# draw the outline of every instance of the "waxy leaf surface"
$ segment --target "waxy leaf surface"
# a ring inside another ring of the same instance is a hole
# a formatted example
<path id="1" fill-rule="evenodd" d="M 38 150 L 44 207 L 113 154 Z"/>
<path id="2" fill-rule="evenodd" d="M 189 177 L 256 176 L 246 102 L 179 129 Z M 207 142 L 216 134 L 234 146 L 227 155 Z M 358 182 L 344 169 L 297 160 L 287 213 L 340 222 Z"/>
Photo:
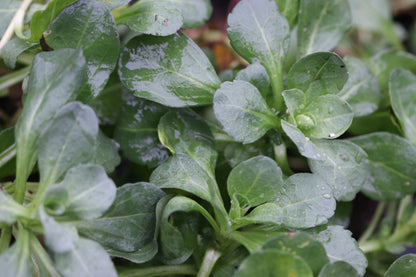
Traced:
<path id="1" fill-rule="evenodd" d="M 385 274 L 384 277 L 392 277 L 407 276 L 411 276 L 416 275 L 416 255 L 414 254 L 407 254 L 403 256 L 402 256 L 395 261 L 389 268 Z"/>
<path id="2" fill-rule="evenodd" d="M 108 80 L 111 73 L 114 69 L 119 55 L 120 45 L 117 29 L 112 15 L 110 11 L 104 4 L 95 1 L 81 0 L 72 4 L 63 10 L 48 26 L 50 33 L 46 38 L 48 45 L 54 49 L 65 48 L 82 48 L 87 64 L 88 85 L 91 91 L 91 95 L 83 95 L 82 98 L 88 99 L 96 97 L 102 91 Z"/>
<path id="3" fill-rule="evenodd" d="M 249 82 L 257 88 L 265 100 L 270 99 L 271 93 L 271 87 L 270 78 L 264 66 L 257 62 L 248 66 L 244 69 L 238 72 L 235 77 L 235 80 L 240 80 Z"/>
<path id="4" fill-rule="evenodd" d="M 215 94 L 214 99 L 214 109 L 215 115 L 222 125 L 227 133 L 239 142 L 248 143 L 254 142 L 261 137 L 270 129 L 279 125 L 279 120 L 269 108 L 256 87 L 245 81 L 235 80 L 237 81 L 223 83 L 220 88 Z"/>
<path id="5" fill-rule="evenodd" d="M 351 25 L 351 13 L 348 0 L 302 0 L 300 6 L 299 11 L 297 32 L 298 48 L 301 56 L 320 51 L 328 51 L 335 47 L 344 34 L 349 28 Z"/>
<path id="6" fill-rule="evenodd" d="M 91 163 L 98 165 L 100 165 L 104 168 L 107 173 L 113 172 L 115 168 L 120 164 L 121 159 L 118 153 L 119 147 L 116 142 L 112 139 L 106 136 L 103 132 L 99 131 L 96 142 L 95 152 L 93 157 Z"/>
<path id="7" fill-rule="evenodd" d="M 297 21 L 300 3 L 300 0 L 275 0 L 278 5 L 280 12 L 284 15 L 287 20 L 289 24 L 291 29 L 296 25 Z"/>
<path id="8" fill-rule="evenodd" d="M 30 255 L 30 246 L 29 235 L 28 231 L 25 231 L 24 234 L 22 233 L 14 244 L 0 255 L 0 271 L 3 277 L 24 277 L 33 275 L 33 267 Z"/>
<path id="9" fill-rule="evenodd" d="M 211 4 L 209 0 L 158 0 L 154 2 L 159 2 L 164 5 L 170 4 L 179 10 L 182 15 L 183 19 L 183 23 L 182 28 L 192 28 L 200 26 L 208 20 L 212 12 L 212 8 Z"/>
<path id="10" fill-rule="evenodd" d="M 361 147 L 368 155 L 368 159 L 371 172 L 371 179 L 363 186 L 363 192 L 371 198 L 381 200 L 389 200 L 402 198 L 408 194 L 413 194 L 416 190 L 416 148 L 407 140 L 394 134 L 380 132 L 352 138 L 351 141 Z"/>
<path id="11" fill-rule="evenodd" d="M 16 202 L 9 196 L 4 192 L 0 190 L 0 223 L 4 223 L 8 225 L 11 225 L 16 222 L 19 217 L 19 216 L 23 216 L 26 215 L 26 209 L 21 205 Z"/>
<path id="12" fill-rule="evenodd" d="M 159 142 L 157 126 L 162 115 L 169 111 L 165 107 L 159 104 L 136 97 L 128 92 L 123 93 L 123 101 L 114 133 L 115 140 L 120 144 L 120 148 L 126 158 L 133 162 L 154 167 L 164 162 L 168 157 L 168 150 Z"/>
<path id="13" fill-rule="evenodd" d="M 348 56 L 343 58 L 348 72 L 348 79 L 342 89 L 337 95 L 342 99 L 349 103 L 354 113 L 355 117 L 367 115 L 372 113 L 377 110 L 381 98 L 379 86 L 377 79 L 365 62 L 357 58 L 350 56 Z"/>
<path id="14" fill-rule="evenodd" d="M 402 69 L 395 69 L 392 74 L 391 77 L 389 93 L 390 93 L 390 99 L 393 110 L 395 114 L 398 118 L 400 122 L 404 132 L 405 137 L 414 145 L 416 146 L 416 76 L 409 71 Z"/>
<path id="15" fill-rule="evenodd" d="M 180 35 L 176 34 L 165 37 L 157 37 L 145 35 L 139 36 L 132 39 L 128 42 L 122 51 L 119 63 L 119 73 L 122 83 L 137 96 L 151 100 L 167 106 L 176 107 L 190 106 L 211 104 L 214 94 L 220 83 L 212 65 L 201 49 L 189 38 L 185 35 Z"/>
<path id="16" fill-rule="evenodd" d="M 0 11 L 0 37 L 2 37 L 16 12 L 21 4 L 21 2 L 20 1 L 12 0 L 5 0 L 2 4 L 2 8 Z"/>
<path id="17" fill-rule="evenodd" d="M 12 39 L 2 48 L 1 53 L 2 58 L 6 66 L 7 66 L 14 69 L 15 67 L 18 56 L 25 51 L 32 48 L 36 48 L 37 44 L 35 43 L 30 43 L 24 40 L 17 37 L 15 37 Z"/>
<path id="18" fill-rule="evenodd" d="M 146 183 L 136 183 L 134 184 L 126 184 L 118 188 L 116 198 L 110 208 L 101 218 L 80 222 L 78 226 L 81 233 L 98 242 L 102 245 L 119 251 L 128 252 L 132 252 L 137 250 L 153 240 L 155 228 L 155 209 L 157 201 L 164 196 L 163 192 L 152 184 Z"/>
<path id="19" fill-rule="evenodd" d="M 360 277 L 360 276 L 357 271 L 353 266 L 346 262 L 342 261 L 335 261 L 337 262 L 329 263 L 323 267 L 318 276 L 319 277 L 326 277 L 341 276 L 356 277 Z"/>

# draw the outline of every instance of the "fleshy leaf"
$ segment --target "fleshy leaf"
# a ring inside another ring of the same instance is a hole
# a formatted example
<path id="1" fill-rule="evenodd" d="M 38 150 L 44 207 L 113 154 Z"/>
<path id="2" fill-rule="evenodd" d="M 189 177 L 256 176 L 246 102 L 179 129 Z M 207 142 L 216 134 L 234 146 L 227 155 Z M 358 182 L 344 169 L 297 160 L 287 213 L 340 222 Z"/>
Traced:
<path id="1" fill-rule="evenodd" d="M 59 15 L 49 24 L 48 29 L 49 35 L 46 36 L 46 41 L 48 45 L 54 49 L 65 48 L 82 48 L 87 64 L 88 85 L 91 90 L 91 95 L 81 95 L 82 99 L 88 99 L 96 97 L 103 89 L 116 65 L 119 56 L 120 46 L 117 29 L 112 15 L 109 9 L 102 3 L 94 1 L 80 0 L 63 9 Z"/>
<path id="2" fill-rule="evenodd" d="M 106 172 L 109 173 L 113 172 L 115 168 L 119 165 L 121 159 L 118 153 L 118 149 L 119 147 L 117 143 L 112 139 L 106 136 L 103 132 L 99 131 L 97 138 L 94 156 L 90 162 L 94 164 L 103 166 Z"/>
<path id="3" fill-rule="evenodd" d="M 413 194 L 416 190 L 416 148 L 407 140 L 401 137 L 388 133 L 380 132 L 352 138 L 351 141 L 361 147 L 367 153 L 371 172 L 371 180 L 364 185 L 363 192 L 371 198 L 379 200 L 386 200 L 399 199 L 409 194 Z"/>
<path id="4" fill-rule="evenodd" d="M 1 53 L 2 58 L 6 66 L 7 66 L 14 69 L 16 64 L 16 61 L 19 55 L 25 51 L 29 49 L 34 48 L 38 45 L 34 43 L 30 43 L 17 37 L 15 37 L 12 39 L 2 48 Z"/>
<path id="5" fill-rule="evenodd" d="M 64 210 L 62 213 L 70 218 L 83 219 L 91 219 L 99 217 L 110 207 L 114 200 L 116 195 L 116 188 L 113 182 L 106 174 L 103 168 L 92 164 L 85 164 L 73 167 L 67 172 L 62 182 L 57 184 L 52 185 L 46 193 L 45 202 L 51 205 L 65 205 Z M 52 195 L 57 192 L 62 194 L 62 191 L 66 191 L 67 196 L 65 200 L 55 204 L 52 200 L 53 198 L 59 198 Z M 52 198 L 49 202 L 48 200 L 49 196 Z"/>
<path id="6" fill-rule="evenodd" d="M 209 0 L 157 0 L 163 5 L 170 4 L 179 9 L 182 15 L 183 19 L 183 24 L 182 28 L 192 28 L 200 26 L 204 24 L 206 20 L 208 20 L 212 12 L 212 8 L 211 4 Z"/>
<path id="7" fill-rule="evenodd" d="M 338 261 L 343 261 L 348 263 L 353 266 L 360 276 L 363 276 L 365 272 L 365 268 L 367 267 L 367 261 L 365 256 L 362 251 L 358 246 L 357 242 L 351 237 L 351 231 L 345 230 L 340 226 L 329 226 L 326 230 L 322 231 L 317 234 L 313 235 L 318 241 L 322 242 L 329 258 L 331 263 Z"/>
<path id="8" fill-rule="evenodd" d="M 18 9 L 21 4 L 20 2 L 13 0 L 5 0 L 2 4 L 2 8 L 0 11 L 0 37 L 4 37 L 3 36 L 6 30 Z"/>
<path id="9" fill-rule="evenodd" d="M 335 261 L 337 262 L 329 263 L 323 267 L 318 276 L 319 277 L 326 277 L 341 276 L 356 277 L 360 277 L 360 276 L 357 271 L 353 266 L 346 262 L 342 261 Z"/>
<path id="10" fill-rule="evenodd" d="M 125 9 L 117 19 L 117 24 L 124 24 L 137 33 L 141 33 L 159 36 L 166 36 L 174 34 L 178 30 L 180 29 L 183 24 L 183 18 L 180 9 L 170 1 L 142 0 Z"/>
<path id="11" fill-rule="evenodd" d="M 68 102 L 75 99 L 80 88 L 85 79 L 85 60 L 81 50 L 62 49 L 51 52 L 47 52 L 39 53 L 34 59 L 27 87 L 27 92 L 23 103 L 24 107 L 18 121 L 15 129 L 15 133 L 17 148 L 17 167 L 27 167 L 26 172 L 29 176 L 29 172 L 35 161 L 35 157 L 36 145 L 40 132 L 60 108 Z"/>
<path id="12" fill-rule="evenodd" d="M 319 51 L 328 51 L 335 47 L 344 34 L 351 27 L 351 13 L 348 0 L 316 0 L 312 1 L 301 1 L 299 10 L 297 35 L 299 52 L 301 56 L 307 55 Z"/>
<path id="13" fill-rule="evenodd" d="M 89 162 L 93 158 L 98 132 L 98 120 L 93 110 L 88 106 L 84 105 L 79 102 L 71 102 L 63 107 L 58 111 L 50 124 L 42 132 L 39 138 L 38 149 L 38 161 L 41 183 L 45 185 L 49 185 L 59 180 L 66 172 L 69 169 L 77 164 Z"/>
<path id="14" fill-rule="evenodd" d="M 41 208 L 39 212 L 41 221 L 44 231 L 45 243 L 49 249 L 55 253 L 64 253 L 73 250 L 75 246 L 79 239 L 77 231 L 75 227 L 61 223 L 58 223 L 54 218 L 50 216 Z"/>
<path id="15" fill-rule="evenodd" d="M 267 70 L 272 80 L 277 80 L 281 79 L 283 59 L 288 47 L 289 29 L 289 25 L 285 17 L 280 14 L 278 7 L 275 1 L 265 0 L 243 0 L 237 4 L 228 17 L 228 28 L 227 32 L 232 46 L 240 55 L 251 63 L 253 63 L 254 59 L 258 59 Z"/>
<path id="16" fill-rule="evenodd" d="M 306 262 L 311 269 L 314 275 L 318 274 L 320 270 L 323 266 L 329 262 L 325 249 L 321 243 L 315 240 L 309 235 L 303 232 L 297 232 L 295 233 L 288 233 L 279 235 L 270 239 L 263 245 L 263 249 L 270 249 L 279 250 L 284 252 L 288 252 L 300 257 Z"/>
<path id="17" fill-rule="evenodd" d="M 264 226 L 258 225 L 260 227 L 257 229 L 254 228 L 252 229 L 237 231 L 233 231 L 230 235 L 232 238 L 242 244 L 250 253 L 254 253 L 262 249 L 262 246 L 270 239 L 283 233 L 276 230 L 271 230 Z"/>
<path id="18" fill-rule="evenodd" d="M 16 202 L 4 192 L 0 189 L 0 223 L 4 223 L 8 225 L 11 225 L 16 222 L 19 217 L 22 216 L 28 216 L 28 214 L 25 208 L 21 205 Z"/>
<path id="19" fill-rule="evenodd" d="M 308 162 L 312 172 L 320 175 L 332 189 L 332 193 L 335 198 L 340 201 L 350 201 L 354 199 L 356 195 L 367 181 L 370 176 L 370 168 L 367 159 L 367 154 L 360 147 L 349 141 L 341 140 L 313 140 L 314 145 L 320 150 L 320 154 L 323 156 L 323 160 L 316 160 L 310 159 Z"/>
<path id="20" fill-rule="evenodd" d="M 291 29 L 296 25 L 299 11 L 300 1 L 301 0 L 275 0 L 278 5 L 279 9 L 284 16 L 287 20 L 289 24 Z"/>
<path id="21" fill-rule="evenodd" d="M 377 110 L 380 100 L 380 91 L 377 79 L 370 70 L 366 63 L 357 58 L 350 56 L 344 57 L 345 64 L 348 71 L 348 79 L 341 91 L 337 95 L 342 99 L 348 102 L 351 106 L 355 117 L 367 115 L 372 113 Z"/>
<path id="22" fill-rule="evenodd" d="M 273 160 L 265 156 L 258 156 L 242 162 L 234 168 L 229 174 L 227 184 L 228 193 L 231 197 L 236 194 L 244 196 L 249 201 L 249 205 L 253 207 L 266 202 L 274 200 L 278 194 L 283 184 L 282 171 Z"/>
<path id="23" fill-rule="evenodd" d="M 113 10 L 117 8 L 128 4 L 131 0 L 98 0 L 96 1 L 102 2 L 111 10 Z"/>
<path id="24" fill-rule="evenodd" d="M 416 76 L 409 71 L 402 69 L 395 69 L 392 74 L 390 78 L 390 89 L 389 89 L 391 105 L 395 114 L 399 120 L 403 129 L 405 137 L 415 146 L 416 146 Z"/>
<path id="25" fill-rule="evenodd" d="M 411 276 L 416 275 L 416 255 L 414 254 L 407 254 L 403 256 L 402 256 L 395 261 L 394 262 L 389 268 L 385 274 L 384 277 L 394 277 L 407 276 Z"/>
<path id="26" fill-rule="evenodd" d="M 118 188 L 116 198 L 107 212 L 100 218 L 87 221 L 83 221 L 78 224 L 80 233 L 98 242 L 104 246 L 116 250 L 126 252 L 133 252 L 144 246 L 153 240 L 155 229 L 155 209 L 157 201 L 164 196 L 163 192 L 152 184 L 146 183 L 137 183 L 133 184 L 126 184 Z"/>
<path id="27" fill-rule="evenodd" d="M 30 252 L 30 246 L 29 233 L 26 229 L 24 232 L 20 232 L 16 242 L 9 248 L 0 255 L 0 270 L 2 277 L 22 277 L 33 276 L 33 266 L 31 261 Z"/>
<path id="28" fill-rule="evenodd" d="M 286 253 L 278 250 L 267 249 L 251 254 L 248 258 L 243 261 L 234 276 L 239 277 L 266 276 L 282 276 L 305 277 L 312 277 L 313 273 L 307 264 L 299 257 L 290 253 Z"/>
<path id="29" fill-rule="evenodd" d="M 164 162 L 168 157 L 168 150 L 159 142 L 157 126 L 161 116 L 168 111 L 164 106 L 153 102 L 138 98 L 128 93 L 123 93 L 123 104 L 120 111 L 114 134 L 115 140 L 120 144 L 120 148 L 126 158 L 133 162 L 154 167 Z"/>
<path id="30" fill-rule="evenodd" d="M 246 216 L 240 219 L 242 223 L 250 222 L 257 223 L 272 223 L 285 226 L 291 228 L 308 228 L 323 224 L 334 214 L 335 208 L 335 201 L 331 194 L 331 190 L 327 185 L 324 180 L 317 175 L 305 173 L 299 173 L 293 175 L 286 179 L 281 192 L 274 201 L 261 205 L 256 208 Z"/>
<path id="31" fill-rule="evenodd" d="M 63 277 L 79 276 L 93 276 L 116 277 L 117 273 L 109 256 L 99 243 L 90 240 L 81 238 L 78 241 L 75 248 L 68 252 L 60 253 L 56 253 L 54 257 L 56 267 Z"/>
<path id="32" fill-rule="evenodd" d="M 309 99 L 319 95 L 336 94 L 342 89 L 348 78 L 347 69 L 344 62 L 337 54 L 329 52 L 317 52 L 319 53 L 314 53 L 300 59 L 292 66 L 288 74 L 288 85 L 290 89 L 295 88 L 299 89 L 304 92 Z M 304 2 L 312 2 L 310 1 L 301 1 Z M 312 1 L 315 2 L 323 2 L 321 1 Z"/>
<path id="33" fill-rule="evenodd" d="M 119 63 L 119 73 L 122 83 L 129 89 L 133 91 L 135 95 L 167 106 L 176 107 L 190 106 L 212 104 L 213 95 L 219 86 L 220 82 L 211 63 L 203 52 L 190 38 L 185 35 L 176 34 L 165 37 L 157 37 L 146 35 L 139 36 L 132 39 L 128 42 L 122 51 Z"/>
<path id="34" fill-rule="evenodd" d="M 264 135 L 271 128 L 279 126 L 279 120 L 269 108 L 256 87 L 245 81 L 237 80 L 233 82 L 224 82 L 214 95 L 214 108 L 215 116 L 223 126 L 225 131 L 236 140 L 245 143 L 250 143 L 255 141 Z"/>
<path id="35" fill-rule="evenodd" d="M 263 98 L 267 100 L 271 97 L 271 87 L 270 78 L 264 66 L 257 62 L 255 62 L 244 69 L 238 72 L 235 77 L 235 80 L 240 80 L 249 82 L 257 88 L 263 97 Z"/>

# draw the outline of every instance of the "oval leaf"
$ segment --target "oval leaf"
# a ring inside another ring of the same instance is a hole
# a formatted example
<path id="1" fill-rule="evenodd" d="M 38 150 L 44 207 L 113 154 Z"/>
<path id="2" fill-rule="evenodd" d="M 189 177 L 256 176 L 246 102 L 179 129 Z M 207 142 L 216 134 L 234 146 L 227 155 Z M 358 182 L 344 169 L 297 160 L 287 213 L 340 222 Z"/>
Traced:
<path id="1" fill-rule="evenodd" d="M 407 254 L 397 259 L 389 268 L 385 274 L 384 277 L 394 277 L 407 276 L 411 276 L 416 275 L 416 255 L 414 254 Z"/>
<path id="2" fill-rule="evenodd" d="M 353 138 L 351 141 L 361 147 L 367 153 L 371 172 L 371 180 L 364 185 L 363 192 L 371 198 L 379 200 L 386 200 L 399 199 L 409 194 L 413 194 L 416 190 L 416 148 L 407 140 L 396 135 L 380 132 Z"/>
<path id="3" fill-rule="evenodd" d="M 358 273 L 355 268 L 348 263 L 343 261 L 337 261 L 333 263 L 329 263 L 323 267 L 318 276 L 319 277 L 327 277 L 340 276 L 357 277 L 361 277 Z"/>
<path id="4" fill-rule="evenodd" d="M 403 129 L 405 137 L 416 146 L 416 76 L 409 71 L 402 69 L 395 69 L 392 74 L 390 78 L 390 89 L 389 89 L 391 105 L 395 114 L 399 120 Z"/>
<path id="5" fill-rule="evenodd" d="M 176 35 L 164 37 L 157 37 L 144 35 L 136 37 L 129 41 L 123 50 L 121 54 L 119 65 L 119 73 L 122 83 L 129 89 L 133 91 L 136 96 L 151 100 L 167 106 L 175 107 L 179 107 L 211 104 L 214 93 L 219 86 L 220 82 L 211 63 L 199 47 L 189 38 L 185 35 Z"/>
<path id="6" fill-rule="evenodd" d="M 336 54 L 328 52 L 321 52 L 317 53 L 311 54 L 297 61 L 291 68 L 288 74 L 288 84 L 289 88 L 297 88 L 304 92 L 308 98 L 312 98 L 316 96 L 328 94 L 337 94 L 342 89 L 348 78 L 348 73 L 344 61 Z M 305 3 L 309 1 L 301 1 Z M 323 1 L 315 1 L 319 3 Z"/>
<path id="7" fill-rule="evenodd" d="M 235 77 L 235 80 L 241 80 L 246 81 L 250 83 L 256 87 L 262 95 L 265 100 L 270 99 L 271 95 L 271 87 L 270 78 L 264 66 L 257 62 L 248 66 L 244 69 L 238 72 Z"/>
<path id="8" fill-rule="evenodd" d="M 30 251 L 30 246 L 29 233 L 26 229 L 26 231 L 20 233 L 17 239 L 17 242 L 15 243 L 9 248 L 3 252 L 0 256 L 0 271 L 3 277 L 20 277 L 33 276 L 33 265 L 31 260 Z"/>
<path id="9" fill-rule="evenodd" d="M 214 108 L 215 116 L 223 126 L 225 131 L 236 140 L 245 143 L 254 142 L 265 134 L 271 128 L 279 126 L 279 120 L 268 107 L 267 104 L 255 86 L 245 81 L 235 80 L 237 81 L 223 83 L 220 88 L 215 94 L 214 99 Z"/>
<path id="10" fill-rule="evenodd" d="M 155 167 L 168 159 L 168 150 L 159 142 L 157 125 L 162 115 L 169 111 L 163 106 L 153 102 L 138 98 L 127 92 L 123 94 L 123 101 L 114 133 L 114 138 L 119 144 L 121 150 L 126 158 L 133 162 L 151 167 Z"/>
<path id="11" fill-rule="evenodd" d="M 297 35 L 299 52 L 301 56 L 320 51 L 328 51 L 335 47 L 344 34 L 351 27 L 351 13 L 348 0 L 315 0 L 313 1 L 301 1 L 298 19 Z"/>
<path id="12" fill-rule="evenodd" d="M 156 1 L 165 5 L 170 4 L 179 9 L 182 15 L 183 19 L 183 24 L 182 28 L 192 28 L 197 27 L 203 25 L 204 22 L 210 18 L 212 12 L 212 8 L 211 4 L 209 0 L 160 0 Z"/>
<path id="13" fill-rule="evenodd" d="M 235 167 L 230 173 L 228 177 L 227 184 L 228 193 L 231 197 L 236 194 L 244 196 L 249 201 L 249 205 L 253 207 L 266 202 L 274 200 L 279 192 L 283 184 L 282 171 L 273 160 L 265 156 L 258 156 L 242 162 Z"/>
<path id="14" fill-rule="evenodd" d="M 102 3 L 94 1 L 80 0 L 65 8 L 49 25 L 50 34 L 46 36 L 46 41 L 48 45 L 54 49 L 65 48 L 82 48 L 87 64 L 88 85 L 91 90 L 92 95 L 83 95 L 82 98 L 96 97 L 103 89 L 116 65 L 120 50 L 120 44 L 118 36 L 118 32 L 112 15 L 109 9 Z"/>
<path id="15" fill-rule="evenodd" d="M 355 117 L 367 115 L 372 113 L 377 110 L 380 100 L 380 91 L 377 79 L 370 70 L 366 63 L 357 58 L 350 56 L 344 57 L 344 59 L 348 71 L 348 79 L 341 91 L 337 95 L 342 99 L 348 102 L 351 106 Z"/>
<path id="16" fill-rule="evenodd" d="M 266 276 L 282 276 L 305 277 L 312 277 L 313 273 L 309 267 L 301 258 L 290 253 L 287 253 L 276 250 L 266 249 L 250 255 L 248 258 L 243 261 L 234 276 L 239 277 Z"/>

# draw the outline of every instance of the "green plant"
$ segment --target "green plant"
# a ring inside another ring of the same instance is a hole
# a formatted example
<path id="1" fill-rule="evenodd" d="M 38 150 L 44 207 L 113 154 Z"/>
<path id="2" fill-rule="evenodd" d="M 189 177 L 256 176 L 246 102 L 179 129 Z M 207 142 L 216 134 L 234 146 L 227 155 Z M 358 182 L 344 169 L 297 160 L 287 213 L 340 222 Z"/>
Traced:
<path id="1" fill-rule="evenodd" d="M 212 61 L 192 39 L 177 30 L 201 26 L 209 17 L 213 8 L 208 0 L 141 0 L 137 1 L 53 0 L 45 4 L 28 0 L 6 0 L 0 27 L 0 52 L 4 65 L 16 69 L 0 78 L 0 95 L 4 99 L 12 85 L 23 82 L 23 106 L 14 125 L 14 116 L 4 121 L 11 126 L 0 131 L 0 175 L 2 179 L 0 195 L 0 271 L 2 276 L 170 276 L 186 275 L 209 276 L 365 276 L 412 276 L 416 270 L 416 254 L 408 254 L 393 261 L 406 247 L 415 245 L 416 215 L 412 196 L 416 190 L 416 56 L 406 52 L 395 30 L 387 1 L 333 0 L 241 0 L 228 17 L 228 36 L 232 47 L 249 65 L 224 72 L 218 76 Z M 358 242 L 347 229 L 351 203 L 359 192 L 378 202 L 376 212 Z M 346 48 L 356 56 L 343 56 L 342 47 Z M 362 37 L 364 33 L 378 44 L 373 45 Z"/>

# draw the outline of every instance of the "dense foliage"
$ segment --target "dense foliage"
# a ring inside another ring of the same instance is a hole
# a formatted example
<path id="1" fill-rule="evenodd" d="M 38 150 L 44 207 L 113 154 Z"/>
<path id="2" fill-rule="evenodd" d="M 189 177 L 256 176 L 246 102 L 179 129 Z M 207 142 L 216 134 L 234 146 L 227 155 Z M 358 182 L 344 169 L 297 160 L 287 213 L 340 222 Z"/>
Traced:
<path id="1" fill-rule="evenodd" d="M 0 135 L 0 275 L 6 277 L 25 276 L 213 276 L 217 277 L 272 276 L 387 276 L 416 276 L 416 254 L 405 254 L 416 246 L 416 212 L 413 199 L 416 188 L 416 58 L 411 52 L 416 49 L 411 40 L 406 49 L 402 43 L 406 30 L 393 22 L 388 0 L 241 0 L 227 17 L 229 49 L 239 55 L 239 64 L 220 72 L 210 49 L 201 47 L 186 34 L 186 29 L 202 26 L 210 17 L 213 9 L 209 0 L 50 0 L 4 0 L 0 12 L 0 25 L 2 69 L 10 68 L 0 79 L 0 99 L 6 102 L 17 85 L 23 89 L 22 108 L 2 116 Z M 378 203 L 362 234 L 353 234 L 346 228 L 356 219 L 350 210 L 358 194 Z"/>

